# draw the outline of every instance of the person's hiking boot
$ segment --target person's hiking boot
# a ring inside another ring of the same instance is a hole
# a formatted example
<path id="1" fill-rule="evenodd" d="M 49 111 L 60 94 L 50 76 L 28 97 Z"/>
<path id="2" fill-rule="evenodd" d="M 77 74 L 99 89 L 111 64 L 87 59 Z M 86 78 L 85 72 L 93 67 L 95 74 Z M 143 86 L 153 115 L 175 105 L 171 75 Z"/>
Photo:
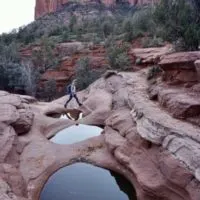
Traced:
<path id="1" fill-rule="evenodd" d="M 84 104 L 80 103 L 79 102 L 79 106 L 82 106 Z"/>

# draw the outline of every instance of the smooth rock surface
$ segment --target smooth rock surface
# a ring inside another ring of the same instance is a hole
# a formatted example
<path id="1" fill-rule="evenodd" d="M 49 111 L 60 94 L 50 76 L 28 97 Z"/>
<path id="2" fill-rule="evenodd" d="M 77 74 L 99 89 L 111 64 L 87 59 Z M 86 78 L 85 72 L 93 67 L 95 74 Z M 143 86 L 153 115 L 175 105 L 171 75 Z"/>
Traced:
<path id="1" fill-rule="evenodd" d="M 7 189 L 14 197 L 23 199 L 27 197 L 31 200 L 38 200 L 42 188 L 48 177 L 60 168 L 78 162 L 83 162 L 110 169 L 124 175 L 132 184 L 135 188 L 138 200 L 199 200 L 200 192 L 200 166 L 200 128 L 182 120 L 176 119 L 172 116 L 171 109 L 167 111 L 157 102 L 149 100 L 148 91 L 149 86 L 146 78 L 149 69 L 144 69 L 137 72 L 112 73 L 99 79 L 92 84 L 85 90 L 78 93 L 79 98 L 83 105 L 79 108 L 74 100 L 69 103 L 68 110 L 64 108 L 64 104 L 68 98 L 68 95 L 49 103 L 40 102 L 34 103 L 26 103 L 26 106 L 21 102 L 24 107 L 30 107 L 27 110 L 23 108 L 9 104 L 0 104 L 0 110 L 6 105 L 12 109 L 8 117 L 5 113 L 1 119 L 0 125 L 2 138 L 0 141 L 3 150 L 0 158 L 4 169 L 2 175 L 0 172 L 0 184 L 3 179 L 2 188 L 7 188 L 0 191 L 1 199 L 13 199 L 6 194 Z M 66 145 L 55 144 L 47 140 L 59 131 L 76 124 L 86 124 L 99 126 L 104 128 L 102 135 L 85 140 L 74 144 Z M 28 124 L 32 124 L 30 129 L 26 129 L 26 122 L 20 129 L 24 128 L 23 134 L 17 135 L 14 130 L 13 126 L 19 119 L 23 121 L 23 115 L 19 114 L 29 112 L 33 114 L 32 122 L 28 120 Z M 76 121 L 65 119 L 52 118 L 50 114 L 62 114 L 66 112 L 73 112 L 76 108 L 78 113 L 83 112 L 83 118 Z M 165 100 L 160 97 L 163 104 L 171 105 L 167 94 L 169 93 L 171 98 L 173 91 L 164 89 L 162 96 Z M 176 109 L 181 109 L 185 106 L 185 110 L 190 108 L 179 103 Z M 16 113 L 17 118 L 11 117 L 13 112 Z M 15 186 L 19 180 L 24 184 Z M 13 184 L 9 188 L 7 187 L 11 180 Z M 165 87 L 159 84 L 159 87 Z M 3 146 L 9 146 L 4 149 Z"/>

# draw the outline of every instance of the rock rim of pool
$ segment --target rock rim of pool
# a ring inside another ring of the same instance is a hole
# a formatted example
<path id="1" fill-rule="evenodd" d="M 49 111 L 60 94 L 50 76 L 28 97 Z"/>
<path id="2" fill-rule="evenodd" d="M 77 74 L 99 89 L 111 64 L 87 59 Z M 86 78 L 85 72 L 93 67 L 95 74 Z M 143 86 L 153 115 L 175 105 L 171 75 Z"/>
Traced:
<path id="1" fill-rule="evenodd" d="M 200 152 L 199 148 L 200 142 L 200 128 L 187 121 L 175 119 L 166 111 L 160 108 L 156 102 L 150 100 L 147 93 L 149 86 L 146 79 L 148 73 L 148 69 L 143 69 L 139 71 L 131 73 L 117 73 L 107 74 L 102 77 L 89 86 L 86 90 L 76 93 L 83 105 L 78 108 L 76 102 L 72 100 L 69 104 L 69 108 L 82 110 L 84 118 L 76 121 L 52 118 L 47 116 L 47 113 L 60 113 L 65 112 L 64 104 L 69 97 L 65 96 L 49 103 L 43 102 L 33 101 L 29 98 L 0 91 L 0 102 L 1 106 L 0 127 L 1 134 L 0 147 L 0 196 L 5 196 L 8 200 L 12 199 L 23 200 L 38 200 L 41 189 L 49 177 L 57 170 L 67 165 L 82 161 L 88 163 L 120 173 L 129 180 L 136 190 L 138 200 L 150 200 L 154 199 L 165 200 L 199 200 L 200 194 L 200 162 L 199 158 Z M 104 126 L 103 134 L 71 145 L 59 145 L 51 142 L 47 139 L 60 130 L 77 124 Z M 168 97 L 168 92 L 162 96 Z M 156 93 L 158 88 L 154 88 Z M 174 109 L 176 104 L 172 104 Z M 165 103 L 174 103 L 168 101 Z"/>

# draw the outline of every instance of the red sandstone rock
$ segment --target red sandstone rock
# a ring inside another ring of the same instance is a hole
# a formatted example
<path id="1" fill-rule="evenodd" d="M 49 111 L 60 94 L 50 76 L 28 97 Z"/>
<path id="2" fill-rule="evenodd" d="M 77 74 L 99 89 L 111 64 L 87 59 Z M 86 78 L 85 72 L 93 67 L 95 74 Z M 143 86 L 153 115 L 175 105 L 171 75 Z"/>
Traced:
<path id="1" fill-rule="evenodd" d="M 0 164 L 0 177 L 1 177 L 8 183 L 12 190 L 17 196 L 22 196 L 20 197 L 27 196 L 26 190 L 26 186 L 24 181 L 20 173 L 16 168 L 9 164 Z"/>
<path id="2" fill-rule="evenodd" d="M 141 60 L 141 64 L 157 64 L 160 60 L 161 56 L 168 54 L 171 50 L 171 46 L 169 44 L 168 46 L 156 48 L 136 48 L 132 49 L 129 51 L 129 55 L 133 57 L 135 61 L 138 59 L 140 59 Z"/>
<path id="3" fill-rule="evenodd" d="M 199 97 L 192 96 L 185 91 L 181 91 L 180 89 L 163 89 L 163 88 L 159 91 L 158 96 L 158 100 L 161 105 L 162 106 L 166 108 L 172 115 L 173 116 L 177 118 L 186 119 L 186 118 L 200 115 L 200 102 Z"/>
<path id="4" fill-rule="evenodd" d="M 13 192 L 8 184 L 0 177 L 0 199 L 3 200 L 28 200 L 25 198 L 21 197 L 17 197 Z"/>
<path id="5" fill-rule="evenodd" d="M 200 59 L 200 51 L 195 51 L 197 52 L 184 52 L 174 53 L 161 57 L 161 61 L 158 63 L 160 67 L 164 70 L 165 73 L 163 73 L 163 80 L 170 82 L 173 84 L 177 84 L 189 82 L 194 82 L 194 83 L 198 81 L 198 76 L 194 63 L 196 60 Z"/>
<path id="6" fill-rule="evenodd" d="M 108 61 L 106 57 L 106 54 L 104 46 L 102 45 L 87 44 L 87 48 L 82 42 L 70 42 L 66 43 L 61 43 L 57 45 L 55 49 L 55 53 L 63 56 L 60 61 L 60 64 L 53 70 L 49 70 L 44 73 L 41 78 L 40 85 L 41 86 L 43 86 L 44 82 L 45 82 L 53 78 L 56 82 L 57 91 L 61 92 L 66 85 L 67 82 L 71 79 L 75 72 L 75 68 L 79 59 L 82 57 L 88 57 L 90 61 L 90 64 L 91 68 L 97 69 L 101 68 L 102 69 L 108 67 Z M 32 54 L 32 50 L 33 51 L 41 47 L 38 46 L 35 46 L 31 47 L 25 48 L 20 51 L 22 58 L 26 57 L 30 58 Z"/>
<path id="7" fill-rule="evenodd" d="M 192 52 L 184 52 L 174 53 L 161 57 L 161 62 L 160 60 L 159 64 L 164 70 L 168 70 L 169 69 L 178 67 L 184 69 L 193 68 L 191 69 L 195 70 L 194 66 L 194 62 L 199 59 L 200 59 L 200 51 L 196 51 Z"/>
<path id="8" fill-rule="evenodd" d="M 35 19 L 36 19 L 46 14 L 50 13 L 55 12 L 60 9 L 63 5 L 69 2 L 68 0 L 36 0 L 35 13 Z M 146 4 L 155 3 L 159 1 L 157 0 L 126 0 L 132 5 L 136 5 L 141 6 Z M 116 0 L 101 0 L 102 3 L 108 6 L 112 5 L 116 3 Z M 78 2 L 83 3 L 89 3 L 93 1 L 89 0 L 81 0 Z M 97 2 L 98 4 L 98 1 Z"/>
<path id="9" fill-rule="evenodd" d="M 18 119 L 13 125 L 14 128 L 17 133 L 17 134 L 21 134 L 28 133 L 31 127 L 33 122 L 34 114 L 28 109 L 18 109 L 19 117 Z"/>
<path id="10" fill-rule="evenodd" d="M 63 106 L 68 96 L 63 97 L 50 103 L 39 102 L 29 105 L 35 116 L 34 117 L 31 130 L 25 135 L 15 135 L 16 140 L 14 142 L 18 148 L 16 148 L 19 159 L 11 159 L 13 155 L 13 148 L 6 150 L 2 157 L 8 157 L 2 161 L 5 168 L 2 174 L 0 168 L 0 199 L 9 200 L 16 196 L 23 195 L 23 197 L 18 199 L 22 200 L 26 195 L 23 191 L 24 184 L 16 186 L 17 182 L 23 177 L 25 181 L 25 186 L 30 200 L 38 200 L 41 189 L 49 176 L 60 168 L 69 164 L 82 161 L 91 163 L 98 166 L 107 168 L 123 174 L 134 186 L 136 190 L 138 200 L 199 200 L 200 192 L 199 158 L 200 150 L 200 128 L 176 119 L 158 106 L 155 102 L 150 101 L 147 94 L 148 85 L 146 79 L 147 70 L 143 70 L 135 73 L 113 73 L 98 80 L 92 84 L 84 91 L 77 93 L 83 103 L 78 109 L 82 111 L 84 117 L 76 122 L 63 119 L 57 119 L 47 116 L 48 113 L 54 113 L 73 112 L 77 105 L 72 100 L 69 104 L 69 108 L 74 108 L 67 110 Z M 77 123 L 98 125 L 105 127 L 102 135 L 71 145 L 58 145 L 48 141 L 48 138 L 55 134 L 60 129 L 76 124 Z M 22 108 L 13 106 L 21 119 L 20 111 Z M 4 123 L 0 123 L 0 129 L 10 127 Z M 9 130 L 6 129 L 4 136 L 9 136 Z M 12 166 L 4 163 L 13 160 Z M 0 104 L 1 109 L 6 104 Z M 12 174 L 16 177 L 11 178 Z M 12 197 L 8 196 L 12 193 Z"/>
<path id="11" fill-rule="evenodd" d="M 3 123 L 0 123 L 0 134 L 1 132 L 0 137 L 0 163 L 4 162 L 9 153 L 12 149 L 14 144 L 16 134 L 14 130 L 11 126 L 8 126 Z"/>

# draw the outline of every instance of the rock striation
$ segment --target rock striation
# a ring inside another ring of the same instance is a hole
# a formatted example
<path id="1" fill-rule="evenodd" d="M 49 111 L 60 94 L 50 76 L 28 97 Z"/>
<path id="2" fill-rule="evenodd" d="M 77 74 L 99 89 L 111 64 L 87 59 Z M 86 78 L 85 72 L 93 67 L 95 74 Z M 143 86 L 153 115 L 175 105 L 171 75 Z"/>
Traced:
<path id="1" fill-rule="evenodd" d="M 184 98 L 175 99 L 169 87 L 167 89 L 165 83 L 157 84 L 157 102 L 150 100 L 148 95 L 149 87 L 149 83 L 147 80 L 148 68 L 133 72 L 125 72 L 121 73 L 113 72 L 109 72 L 92 84 L 85 90 L 78 93 L 79 98 L 83 102 L 83 106 L 77 108 L 76 101 L 71 101 L 67 110 L 63 106 L 68 97 L 66 96 L 49 103 L 39 102 L 30 97 L 10 94 L 6 92 L 0 91 L 0 108 L 2 112 L 0 120 L 0 199 L 21 199 L 38 200 L 43 186 L 50 175 L 62 167 L 77 162 L 84 162 L 107 168 L 122 174 L 132 183 L 136 190 L 138 200 L 199 200 L 200 192 L 200 163 L 199 159 L 200 139 L 200 128 L 184 119 L 198 114 L 192 106 L 177 102 Z M 101 135 L 75 144 L 67 145 L 60 145 L 52 143 L 48 139 L 61 129 L 69 127 L 78 123 L 105 127 Z M 83 118 L 76 121 L 54 118 L 55 114 L 61 114 L 67 112 L 78 113 L 83 112 Z M 174 110 L 181 110 L 183 107 L 184 114 L 188 108 L 189 115 L 184 115 L 185 118 L 178 117 L 183 115 L 181 112 L 171 112 Z M 173 100 L 176 101 L 175 107 L 171 107 Z M 169 96 L 171 100 L 165 101 Z M 182 91 L 177 89 L 176 93 Z M 199 103 L 194 101 L 194 104 Z"/>

